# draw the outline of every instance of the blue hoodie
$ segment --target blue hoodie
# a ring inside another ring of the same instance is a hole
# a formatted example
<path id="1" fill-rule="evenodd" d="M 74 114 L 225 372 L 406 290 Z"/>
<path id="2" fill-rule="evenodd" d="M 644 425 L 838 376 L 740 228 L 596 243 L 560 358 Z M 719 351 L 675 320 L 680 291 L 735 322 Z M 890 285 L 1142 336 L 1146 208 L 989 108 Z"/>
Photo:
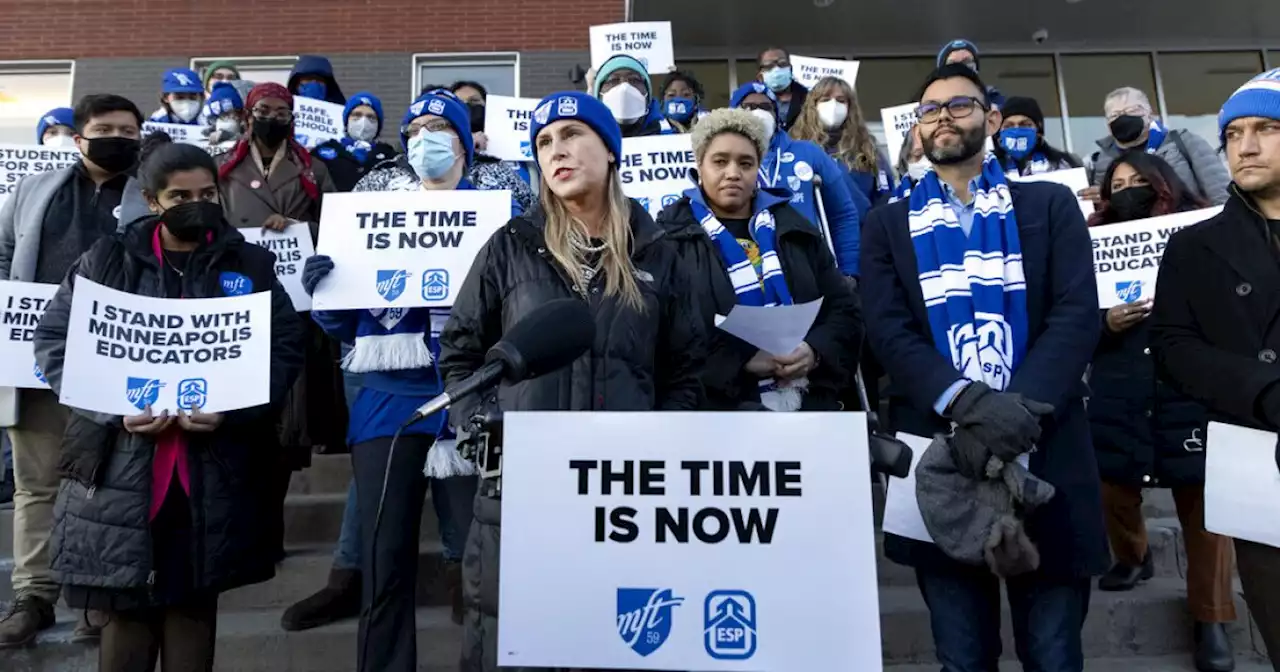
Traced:
<path id="1" fill-rule="evenodd" d="M 325 80 L 325 100 L 331 103 L 345 105 L 346 99 L 335 78 L 333 68 L 329 60 L 323 56 L 303 55 L 298 57 L 288 80 L 287 88 L 294 96 L 298 95 L 299 79 L 303 76 L 314 76 Z"/>
<path id="2" fill-rule="evenodd" d="M 834 161 L 823 148 L 814 143 L 791 139 L 785 132 L 775 131 L 766 155 L 762 158 L 758 182 L 761 187 L 782 187 L 794 192 L 790 203 L 811 222 L 820 227 L 814 184 L 814 175 L 821 177 L 821 195 L 838 266 L 846 276 L 859 276 L 860 227 L 862 214 L 871 208 L 866 195 L 854 189 L 848 172 Z M 731 98 L 730 107 L 738 108 L 749 93 L 762 93 L 775 102 L 775 121 L 777 117 L 776 97 L 764 84 L 751 82 L 738 89 Z"/>

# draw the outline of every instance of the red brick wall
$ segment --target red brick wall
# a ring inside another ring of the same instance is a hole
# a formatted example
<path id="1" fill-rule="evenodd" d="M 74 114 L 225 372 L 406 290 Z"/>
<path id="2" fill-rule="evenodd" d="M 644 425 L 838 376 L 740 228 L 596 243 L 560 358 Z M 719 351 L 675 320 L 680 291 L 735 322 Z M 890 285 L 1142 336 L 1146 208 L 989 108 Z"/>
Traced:
<path id="1" fill-rule="evenodd" d="M 623 21 L 625 0 L 307 0 L 0 0 L 0 60 L 167 56 L 173 54 L 254 55 L 405 51 L 426 52 L 587 49 L 589 26 Z"/>

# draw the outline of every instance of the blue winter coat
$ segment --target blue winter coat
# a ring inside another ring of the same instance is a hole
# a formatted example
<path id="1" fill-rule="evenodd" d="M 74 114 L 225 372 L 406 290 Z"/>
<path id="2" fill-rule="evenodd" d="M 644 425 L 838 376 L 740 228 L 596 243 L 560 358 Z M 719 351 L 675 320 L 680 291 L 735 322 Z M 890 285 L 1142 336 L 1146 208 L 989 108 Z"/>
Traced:
<path id="1" fill-rule="evenodd" d="M 894 193 L 894 183 L 889 163 L 883 153 L 877 151 L 877 169 L 873 171 L 866 171 L 849 168 L 833 156 L 839 166 L 847 169 L 852 185 L 853 191 L 867 198 L 869 206 L 884 204 Z M 860 214 L 865 215 L 867 210 L 863 210 Z"/>

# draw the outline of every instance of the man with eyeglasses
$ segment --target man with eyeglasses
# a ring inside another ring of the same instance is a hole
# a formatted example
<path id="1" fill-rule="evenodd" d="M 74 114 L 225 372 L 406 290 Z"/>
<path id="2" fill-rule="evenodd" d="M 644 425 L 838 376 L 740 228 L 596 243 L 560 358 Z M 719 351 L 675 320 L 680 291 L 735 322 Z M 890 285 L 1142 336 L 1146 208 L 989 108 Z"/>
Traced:
<path id="1" fill-rule="evenodd" d="M 917 113 L 923 150 L 932 165 L 906 199 L 871 211 L 862 232 L 862 292 L 869 342 L 890 377 L 890 423 L 903 432 L 922 437 L 941 435 L 922 456 L 915 497 L 928 533 L 909 538 L 886 531 L 885 550 L 889 559 L 915 568 L 920 589 L 930 611 L 937 656 L 946 672 L 989 672 L 997 669 L 1001 651 L 1001 579 L 1007 591 L 1019 657 L 1024 668 L 1052 672 L 1083 671 L 1081 631 L 1089 605 L 1090 577 L 1106 571 L 1109 561 L 1103 525 L 1099 480 L 1084 403 L 1084 375 L 1100 331 L 1090 235 L 1073 193 L 1057 184 L 1007 182 L 995 156 L 983 150 L 986 139 L 1001 128 L 1001 114 L 990 106 L 978 74 L 962 64 L 948 64 L 931 74 L 919 93 Z M 1030 513 L 1015 505 L 1014 492 L 992 482 L 1007 474 L 1025 478 L 1026 470 L 1054 493 Z M 999 494 L 999 498 L 965 500 L 956 493 Z M 954 463 L 950 473 L 936 471 L 948 461 Z"/>
<path id="2" fill-rule="evenodd" d="M 1142 147 L 1165 160 L 1174 170 L 1186 186 L 1214 206 L 1227 202 L 1230 178 L 1223 160 L 1208 141 L 1187 129 L 1169 129 L 1155 114 L 1149 99 L 1140 89 L 1123 87 L 1109 93 L 1104 101 L 1104 112 L 1110 134 L 1096 142 L 1100 149 L 1090 157 L 1088 169 L 1091 187 L 1079 195 L 1098 204 L 1100 199 L 1099 181 L 1104 177 L 1112 161 L 1127 150 Z"/>
<path id="3" fill-rule="evenodd" d="M 773 93 L 778 101 L 778 127 L 784 132 L 789 131 L 799 116 L 809 91 L 805 86 L 795 81 L 788 51 L 779 47 L 768 47 L 758 54 L 758 69 L 757 80 L 765 84 Z"/>

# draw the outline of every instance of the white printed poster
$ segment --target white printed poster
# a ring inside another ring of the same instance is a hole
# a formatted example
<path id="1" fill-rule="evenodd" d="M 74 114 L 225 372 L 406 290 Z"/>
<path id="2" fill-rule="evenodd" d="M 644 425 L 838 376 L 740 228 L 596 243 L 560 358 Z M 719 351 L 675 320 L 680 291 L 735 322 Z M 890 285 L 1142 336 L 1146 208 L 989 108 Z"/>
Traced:
<path id="1" fill-rule="evenodd" d="M 1065 186 L 1075 195 L 1089 187 L 1087 174 L 1084 168 L 1080 167 L 1054 171 L 1027 176 L 1011 175 L 1012 181 L 1025 182 L 1051 182 Z M 1082 199 L 1076 198 L 1083 215 L 1086 219 L 1094 213 L 1095 209 L 1092 201 Z"/>
<path id="2" fill-rule="evenodd" d="M 345 134 L 344 105 L 295 95 L 294 100 L 294 135 L 297 142 L 309 150 L 330 140 L 341 140 Z"/>
<path id="3" fill-rule="evenodd" d="M 683 192 L 695 185 L 690 176 L 690 170 L 696 167 L 690 134 L 671 134 L 665 135 L 624 138 L 622 144 L 623 155 L 620 159 L 620 174 L 624 193 L 629 197 L 638 200 L 654 218 L 667 206 L 679 200 Z"/>
<path id="4" fill-rule="evenodd" d="M 881 109 L 881 115 L 889 161 L 896 163 L 906 139 L 906 135 L 917 122 L 916 110 L 918 103 L 910 103 L 888 108 Z"/>
<path id="5" fill-rule="evenodd" d="M 489 95 L 486 101 L 485 110 L 485 133 L 489 141 L 484 154 L 506 161 L 534 161 L 534 154 L 530 139 L 530 117 L 539 100 L 530 98 L 520 98 L 496 95 Z"/>
<path id="6" fill-rule="evenodd" d="M 322 209 L 317 253 L 331 257 L 336 267 L 318 286 L 311 300 L 315 310 L 433 307 L 451 306 L 476 256 L 491 236 L 511 219 L 511 192 L 469 190 L 327 194 Z"/>
<path id="7" fill-rule="evenodd" d="M 634 57 L 644 65 L 650 74 L 666 74 L 675 65 L 671 25 L 670 21 L 623 23 L 591 26 L 589 30 L 592 68 L 598 68 L 613 55 L 624 54 Z"/>
<path id="8" fill-rule="evenodd" d="M 683 670 L 882 670 L 880 624 L 865 415 L 860 413 L 544 413 L 509 413 L 505 418 L 499 610 L 498 666 L 532 668 Z M 824 523 L 839 511 L 839 534 Z M 833 451 L 830 437 L 847 437 Z M 821 614 L 821 618 L 797 618 L 798 614 Z"/>
<path id="9" fill-rule="evenodd" d="M 35 329 L 59 285 L 8 281 L 0 281 L 0 387 L 40 388 L 47 389 L 49 385 L 34 358 L 33 345 Z"/>
<path id="10" fill-rule="evenodd" d="M 93 412 L 127 416 L 141 414 L 149 405 L 154 413 L 197 409 L 214 413 L 258 406 L 269 402 L 271 339 L 271 294 L 266 292 L 208 299 L 160 299 L 121 292 L 80 277 L 76 279 L 69 322 L 60 401 L 64 405 Z"/>
<path id="11" fill-rule="evenodd" d="M 1222 205 L 1210 208 L 1121 223 L 1090 227 L 1099 306 L 1104 309 L 1146 298 L 1154 298 L 1160 262 L 1169 237 L 1179 230 L 1215 216 L 1221 212 Z"/>
<path id="12" fill-rule="evenodd" d="M 1280 519 L 1280 467 L 1277 463 L 1277 433 L 1211 421 L 1208 425 L 1206 453 L 1204 500 L 1205 527 L 1209 532 L 1280 548 L 1280 527 L 1275 522 Z"/>
<path id="13" fill-rule="evenodd" d="M 188 124 L 165 123 L 148 121 L 143 124 L 142 133 L 144 137 L 157 132 L 164 132 L 175 142 L 202 146 L 208 143 L 202 132 L 206 128 L 202 125 Z"/>
<path id="14" fill-rule="evenodd" d="M 308 223 L 294 221 L 281 232 L 260 228 L 239 229 L 246 241 L 273 252 L 276 256 L 275 272 L 277 278 L 290 297 L 295 310 L 299 312 L 311 311 L 311 298 L 302 287 L 302 272 L 305 261 L 315 254 Z"/>
<path id="15" fill-rule="evenodd" d="M 28 175 L 59 170 L 72 166 L 80 160 L 81 154 L 77 148 L 55 148 L 36 145 L 0 144 L 0 208 L 15 190 L 19 181 Z"/>
<path id="16" fill-rule="evenodd" d="M 856 80 L 859 68 L 859 61 L 850 61 L 802 56 L 792 56 L 790 60 L 794 79 L 807 88 L 811 88 L 824 77 L 833 77 L 843 80 L 851 86 L 856 87 Z"/>

